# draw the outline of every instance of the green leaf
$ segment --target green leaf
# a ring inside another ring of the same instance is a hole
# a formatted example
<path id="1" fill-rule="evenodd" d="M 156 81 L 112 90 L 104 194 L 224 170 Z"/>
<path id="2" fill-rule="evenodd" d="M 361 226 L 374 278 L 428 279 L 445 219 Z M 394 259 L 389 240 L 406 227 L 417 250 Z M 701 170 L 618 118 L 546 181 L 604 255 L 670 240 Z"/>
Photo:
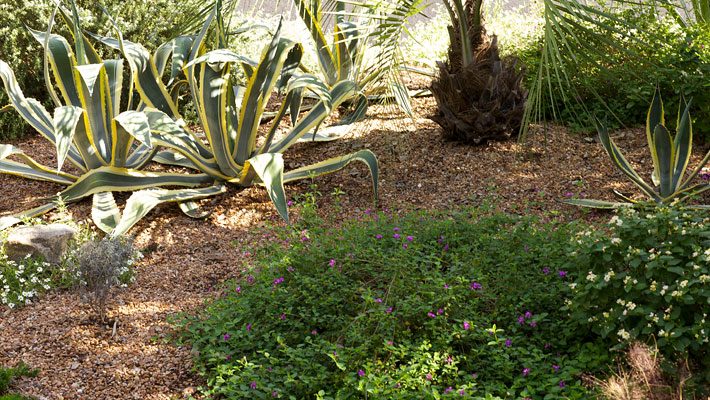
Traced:
<path id="1" fill-rule="evenodd" d="M 225 192 L 227 188 L 223 185 L 215 185 L 206 188 L 173 190 L 159 189 L 142 190 L 134 193 L 128 200 L 125 207 L 122 218 L 110 235 L 114 237 L 123 235 L 151 210 L 156 206 L 162 203 L 169 202 L 177 202 L 182 203 L 210 197 Z"/>
<path id="2" fill-rule="evenodd" d="M 54 113 L 53 124 L 54 132 L 56 139 L 55 145 L 57 152 L 57 163 L 58 161 L 57 171 L 60 171 L 70 150 L 74 136 L 76 132 L 77 124 L 82 116 L 84 111 L 82 108 L 73 106 L 63 106 L 55 109 Z"/>
<path id="3" fill-rule="evenodd" d="M 133 111 L 125 111 L 114 118 L 132 137 L 149 147 L 152 147 L 151 130 L 148 118 L 143 112 Z"/>
<path id="4" fill-rule="evenodd" d="M 117 225 L 121 218 L 121 214 L 116 204 L 112 192 L 101 192 L 93 195 L 92 215 L 92 219 L 95 225 L 104 232 L 107 233 L 111 232 Z"/>
<path id="5" fill-rule="evenodd" d="M 674 139 L 674 145 L 675 153 L 673 170 L 674 169 L 672 186 L 674 191 L 679 189 L 686 169 L 688 165 L 692 152 L 692 141 L 693 139 L 692 124 L 689 111 L 692 100 L 686 106 L 684 111 L 678 120 L 676 135 Z"/>
<path id="6" fill-rule="evenodd" d="M 572 205 L 592 208 L 603 209 L 617 209 L 623 207 L 631 206 L 633 204 L 629 203 L 613 202 L 607 201 L 588 199 L 566 199 L 561 202 Z"/>
<path id="7" fill-rule="evenodd" d="M 660 182 L 660 193 L 663 198 L 673 195 L 673 176 L 674 154 L 673 144 L 669 131 L 662 125 L 657 125 L 654 131 L 654 141 L 655 151 L 657 155 L 657 163 Z"/>
<path id="8" fill-rule="evenodd" d="M 280 216 L 289 224 L 288 210 L 285 193 L 283 185 L 284 181 L 284 176 L 283 172 L 284 166 L 282 154 L 276 153 L 266 153 L 255 156 L 247 161 L 248 166 L 244 166 L 246 171 L 250 165 L 266 188 L 268 193 Z"/>

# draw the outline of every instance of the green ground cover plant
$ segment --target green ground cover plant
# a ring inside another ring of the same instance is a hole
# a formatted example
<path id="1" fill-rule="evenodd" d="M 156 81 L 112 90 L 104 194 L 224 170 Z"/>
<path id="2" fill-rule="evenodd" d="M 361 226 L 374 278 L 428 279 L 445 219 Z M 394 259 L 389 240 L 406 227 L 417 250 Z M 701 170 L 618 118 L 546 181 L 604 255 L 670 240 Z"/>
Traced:
<path id="1" fill-rule="evenodd" d="M 441 398 L 466 396 L 470 398 L 588 398 L 594 394 L 581 383 L 580 373 L 598 371 L 611 360 L 606 344 L 585 338 L 585 331 L 571 330 L 562 307 L 568 292 L 567 242 L 579 229 L 574 225 L 543 223 L 536 219 L 491 213 L 479 209 L 437 214 L 413 214 L 402 217 L 366 211 L 362 218 L 336 230 L 319 224 L 303 225 L 288 249 L 282 248 L 283 236 L 274 248 L 263 252 L 253 271 L 240 280 L 228 283 L 223 294 L 197 316 L 183 316 L 175 321 L 181 332 L 176 341 L 194 348 L 197 370 L 207 379 L 206 395 L 233 398 L 360 398 Z"/>
<path id="2" fill-rule="evenodd" d="M 33 369 L 24 363 L 20 363 L 14 367 L 0 367 L 0 400 L 29 400 L 29 397 L 8 393 L 9 387 L 14 379 L 20 377 L 36 377 L 39 372 L 37 369 Z"/>

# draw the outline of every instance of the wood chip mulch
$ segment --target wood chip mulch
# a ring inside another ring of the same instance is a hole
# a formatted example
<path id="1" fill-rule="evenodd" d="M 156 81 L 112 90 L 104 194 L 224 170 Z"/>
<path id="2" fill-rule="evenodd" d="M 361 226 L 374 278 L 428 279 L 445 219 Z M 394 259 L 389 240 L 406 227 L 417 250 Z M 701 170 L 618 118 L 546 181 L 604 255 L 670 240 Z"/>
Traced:
<path id="1" fill-rule="evenodd" d="M 56 291 L 19 310 L 0 309 L 0 367 L 23 361 L 42 370 L 37 378 L 21 378 L 12 390 L 42 399 L 167 399 L 187 397 L 203 382 L 191 371 L 190 348 L 178 348 L 165 340 L 171 329 L 165 318 L 176 313 L 196 310 L 204 301 L 214 296 L 223 280 L 239 276 L 249 259 L 245 249 L 265 238 L 260 228 L 279 221 L 264 189 L 252 188 L 244 190 L 231 189 L 228 193 L 203 204 L 214 211 L 206 221 L 190 220 L 173 205 L 159 206 L 133 229 L 137 244 L 147 254 L 137 267 L 137 281 L 127 288 L 115 290 L 108 317 L 117 321 L 115 336 L 112 324 L 97 324 L 88 306 L 72 291 Z M 396 210 L 443 209 L 479 204 L 484 198 L 493 199 L 500 208 L 515 213 L 556 211 L 563 218 L 608 218 L 608 214 L 584 212 L 558 202 L 567 195 L 610 200 L 612 188 L 631 195 L 637 192 L 611 164 L 600 144 L 569 133 L 557 126 L 535 127 L 526 145 L 510 141 L 474 147 L 442 141 L 440 128 L 428 118 L 436 106 L 430 97 L 413 101 L 417 118 L 404 118 L 391 107 L 373 105 L 369 111 L 370 119 L 359 123 L 345 138 L 325 144 L 299 143 L 285 155 L 287 169 L 368 147 L 378 155 L 380 166 L 380 207 Z M 372 206 L 372 188 L 366 167 L 357 164 L 335 174 L 315 179 L 322 194 L 321 212 L 335 212 L 330 194 L 337 186 L 346 193 L 341 200 L 341 218 L 353 217 Z M 42 199 L 59 191 L 62 187 L 0 174 L 3 195 L 0 199 L 0 214 L 9 214 L 42 204 Z M 646 177 L 650 167 L 643 129 L 630 129 L 615 133 L 614 138 L 632 163 Z M 52 146 L 37 136 L 14 142 L 41 163 L 54 164 Z M 77 220 L 90 218 L 90 199 L 69 207 Z M 309 181 L 287 186 L 289 197 L 308 190 Z M 691 164 L 698 162 L 701 148 Z"/>

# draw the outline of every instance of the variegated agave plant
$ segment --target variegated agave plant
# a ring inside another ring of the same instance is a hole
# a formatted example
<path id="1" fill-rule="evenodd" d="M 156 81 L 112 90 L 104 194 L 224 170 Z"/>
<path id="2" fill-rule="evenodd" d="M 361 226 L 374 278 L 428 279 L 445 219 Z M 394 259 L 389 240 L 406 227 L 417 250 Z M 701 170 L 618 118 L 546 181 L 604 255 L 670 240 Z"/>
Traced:
<path id="1" fill-rule="evenodd" d="M 287 204 L 283 184 L 288 182 L 338 171 L 354 161 L 365 162 L 371 173 L 374 192 L 377 198 L 378 164 L 375 155 L 370 150 L 362 150 L 348 155 L 336 157 L 311 165 L 285 172 L 282 153 L 326 119 L 334 107 L 361 95 L 356 85 L 350 81 L 339 82 L 330 88 L 316 77 L 308 74 L 295 75 L 303 53 L 301 45 L 280 37 L 280 25 L 271 42 L 266 47 L 258 63 L 225 48 L 219 0 L 213 12 L 207 18 L 200 33 L 194 37 L 180 37 L 158 49 L 158 56 L 148 60 L 148 53 L 139 54 L 132 43 L 119 39 L 96 37 L 102 42 L 122 52 L 131 65 L 166 64 L 171 52 L 174 70 L 183 70 L 185 79 L 182 83 L 188 85 L 207 140 L 204 144 L 194 133 L 171 117 L 174 113 L 174 100 L 159 78 L 159 68 L 136 69 L 137 80 L 157 84 L 156 89 L 137 85 L 142 101 L 150 107 L 143 110 L 151 127 L 153 143 L 171 150 L 158 153 L 155 159 L 162 163 L 197 169 L 219 182 L 227 182 L 244 188 L 256 184 L 265 186 L 279 214 L 288 222 Z M 278 85 L 285 89 L 285 96 L 271 124 L 262 136 L 258 130 L 265 115 L 267 103 Z M 319 100 L 306 114 L 299 118 L 305 91 L 315 94 Z M 292 127 L 283 135 L 277 138 L 277 127 L 289 111 Z M 206 51 L 208 32 L 216 24 L 217 49 Z"/>
<path id="2" fill-rule="evenodd" d="M 325 32 L 323 9 L 320 0 L 293 0 L 300 16 L 310 33 L 316 49 L 318 64 L 321 73 L 327 86 L 332 87 L 341 82 L 348 81 L 354 82 L 362 88 L 371 81 L 372 77 L 368 78 L 362 68 L 366 35 L 364 31 L 355 23 L 345 19 L 344 3 L 340 1 L 335 2 L 335 6 L 332 40 L 330 44 L 326 37 Z M 364 94 L 359 96 L 354 113 L 349 116 L 344 123 L 355 121 L 364 117 L 367 109 L 367 98 Z"/>
<path id="3" fill-rule="evenodd" d="M 115 235 L 123 234 L 151 209 L 161 202 L 176 201 L 190 217 L 203 217 L 193 200 L 224 192 L 226 182 L 245 187 L 257 184 L 265 186 L 280 215 L 288 221 L 284 183 L 336 171 L 357 160 L 363 162 L 369 167 L 377 197 L 378 163 L 372 151 L 364 150 L 284 173 L 282 153 L 309 131 L 317 126 L 341 103 L 360 94 L 353 82 L 343 82 L 330 89 L 313 75 L 292 75 L 300 63 L 302 50 L 299 44 L 281 38 L 279 29 L 258 63 L 226 50 L 220 11 L 222 2 L 218 1 L 197 36 L 177 38 L 162 46 L 152 55 L 141 45 L 124 40 L 117 27 L 117 39 L 92 35 L 95 39 L 121 52 L 130 66 L 132 79 L 131 94 L 134 87 L 141 99 L 137 107 L 110 120 L 109 105 L 119 104 L 99 89 L 119 86 L 121 73 L 116 73 L 115 81 L 99 78 L 106 67 L 92 66 L 97 72 L 88 78 L 89 98 L 101 98 L 104 103 L 93 103 L 85 116 L 86 125 L 116 128 L 103 136 L 83 142 L 80 128 L 64 128 L 71 131 L 68 155 L 72 156 L 71 146 L 83 149 L 86 154 L 124 154 L 112 150 L 112 144 L 128 141 L 127 148 L 132 152 L 120 166 L 87 166 L 85 175 L 75 180 L 83 183 L 76 188 L 71 186 L 60 194 L 66 203 L 94 194 L 94 220 L 100 228 Z M 53 34 L 43 38 L 57 80 L 62 77 L 62 71 L 82 68 L 71 64 L 72 60 L 98 58 L 81 31 L 74 6 L 73 18 L 68 18 L 76 37 L 76 58 L 64 39 Z M 206 138 L 206 142 L 184 125 L 176 107 L 177 90 L 184 85 L 189 86 Z M 267 103 L 278 83 L 286 89 L 286 95 L 271 126 L 259 143 L 259 128 Z M 208 183 L 214 185 L 197 189 L 140 191 L 131 195 L 122 216 L 109 192 L 160 186 L 195 186 Z M 200 174 L 173 174 L 140 172 L 137 168 L 151 160 L 196 169 Z M 24 115 L 33 126 L 38 127 L 33 112 L 39 105 L 22 97 L 13 103 L 18 109 L 30 109 Z M 304 90 L 315 93 L 320 100 L 309 112 L 299 119 Z M 291 114 L 292 127 L 283 138 L 276 139 L 276 130 L 288 110 Z M 205 51 L 207 34 L 215 19 L 218 48 L 209 52 Z M 14 149 L 0 154 L 15 155 L 51 175 L 60 173 L 39 165 Z M 169 91 L 161 78 L 170 58 L 172 87 Z M 53 208 L 55 203 L 22 214 L 38 215 Z M 46 129 L 43 133 L 55 144 L 57 134 Z M 132 169 L 134 159 L 142 160 Z M 182 70 L 186 79 L 178 80 Z M 118 136 L 124 131 L 131 136 Z M 8 223 L 18 222 L 15 216 Z M 55 48 L 63 49 L 55 55 Z M 82 74 L 72 73 L 75 78 Z"/>
<path id="4" fill-rule="evenodd" d="M 56 7 L 46 32 L 30 30 L 32 34 L 45 48 L 45 80 L 47 88 L 56 107 L 52 115 L 35 99 L 25 97 L 7 63 L 0 60 L 0 76 L 12 105 L 27 122 L 56 147 L 57 168 L 42 165 L 14 146 L 0 144 L 0 172 L 65 185 L 63 190 L 46 204 L 13 216 L 0 218 L 1 229 L 20 222 L 21 218 L 38 216 L 55 208 L 60 197 L 63 202 L 70 203 L 93 195 L 93 218 L 98 227 L 107 232 L 124 233 L 147 208 L 145 199 L 180 202 L 186 212 L 192 212 L 189 201 L 213 195 L 224 190 L 223 185 L 215 185 L 204 188 L 145 192 L 141 189 L 169 186 L 192 188 L 214 183 L 214 179 L 206 174 L 188 174 L 141 171 L 156 153 L 147 116 L 136 109 L 143 109 L 144 104 L 131 104 L 130 95 L 127 109 L 121 113 L 121 96 L 123 85 L 123 60 L 102 60 L 82 32 L 76 6 L 72 1 L 70 10 Z M 55 17 L 60 10 L 74 37 L 74 49 L 64 37 L 51 33 Z M 122 219 L 112 195 L 113 191 L 138 191 L 129 200 Z M 74 167 L 74 171 L 68 172 L 62 170 L 67 159 Z M 59 88 L 60 96 L 54 89 L 55 84 Z M 134 82 L 128 82 L 132 92 Z"/>
<path id="5" fill-rule="evenodd" d="M 643 193 L 651 201 L 658 204 L 667 204 L 684 202 L 710 189 L 710 183 L 694 183 L 694 179 L 699 175 L 703 168 L 710 160 L 710 150 L 704 157 L 696 168 L 684 179 L 692 152 L 692 123 L 689 111 L 689 102 L 681 114 L 680 107 L 678 111 L 676 135 L 672 136 L 666 126 L 664 108 L 660 93 L 657 89 L 647 115 L 646 135 L 653 162 L 652 185 L 644 181 L 632 167 L 609 136 L 608 130 L 599 122 L 597 128 L 601 142 L 614 163 Z M 565 203 L 579 206 L 611 209 L 634 204 L 639 202 L 615 191 L 616 195 L 625 202 L 614 202 L 586 199 L 566 199 Z M 696 208 L 707 208 L 707 206 L 696 206 Z"/>

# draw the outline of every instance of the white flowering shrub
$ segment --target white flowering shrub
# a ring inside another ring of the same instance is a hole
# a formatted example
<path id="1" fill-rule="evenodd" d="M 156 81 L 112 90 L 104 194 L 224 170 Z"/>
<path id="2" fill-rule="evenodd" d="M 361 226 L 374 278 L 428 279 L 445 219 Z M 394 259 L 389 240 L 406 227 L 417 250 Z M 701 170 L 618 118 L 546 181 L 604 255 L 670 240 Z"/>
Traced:
<path id="1" fill-rule="evenodd" d="M 4 305 L 12 309 L 23 305 L 30 304 L 42 293 L 48 290 L 52 287 L 52 271 L 49 264 L 41 260 L 28 257 L 18 263 L 8 259 L 5 254 L 0 254 L 0 304 Z"/>
<path id="2" fill-rule="evenodd" d="M 710 365 L 710 345 L 708 341 L 710 334 L 710 300 L 710 220 L 707 215 L 680 208 L 665 207 L 656 209 L 632 208 L 623 210 L 609 222 L 608 229 L 582 234 L 574 238 L 568 267 L 575 280 L 570 285 L 572 300 L 567 306 L 573 320 L 597 334 L 618 341 L 620 347 L 632 340 L 657 343 L 658 348 L 672 359 L 688 357 L 706 371 Z"/>

